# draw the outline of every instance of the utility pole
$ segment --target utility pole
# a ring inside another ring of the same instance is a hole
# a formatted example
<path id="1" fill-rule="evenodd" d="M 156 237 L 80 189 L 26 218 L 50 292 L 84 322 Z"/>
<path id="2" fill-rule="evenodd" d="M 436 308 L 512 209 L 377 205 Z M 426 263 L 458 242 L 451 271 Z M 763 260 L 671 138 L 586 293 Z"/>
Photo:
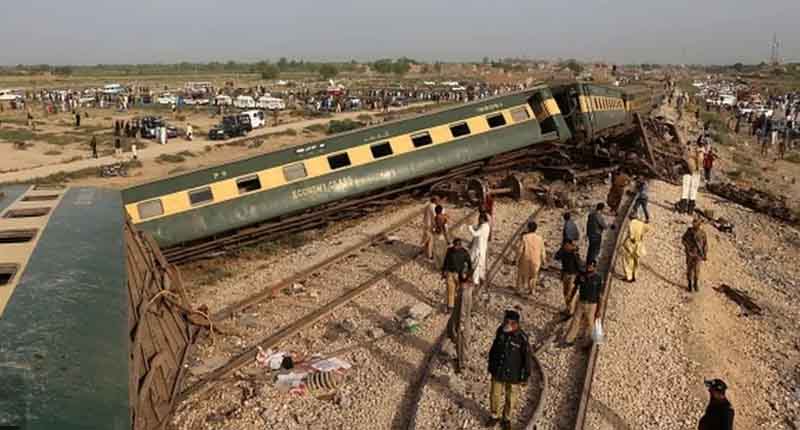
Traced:
<path id="1" fill-rule="evenodd" d="M 780 48 L 780 42 L 777 37 L 777 35 L 775 32 L 771 45 L 771 50 L 770 63 L 772 66 L 776 66 L 780 64 L 780 54 L 779 50 Z"/>

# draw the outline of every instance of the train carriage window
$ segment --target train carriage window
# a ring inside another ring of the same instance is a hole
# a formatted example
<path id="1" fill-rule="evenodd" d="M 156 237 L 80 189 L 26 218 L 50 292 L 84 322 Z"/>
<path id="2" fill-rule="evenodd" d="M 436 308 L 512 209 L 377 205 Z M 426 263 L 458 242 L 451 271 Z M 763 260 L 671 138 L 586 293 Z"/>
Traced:
<path id="1" fill-rule="evenodd" d="M 16 273 L 18 269 L 18 266 L 14 264 L 0 264 L 0 286 L 10 284 Z"/>
<path id="2" fill-rule="evenodd" d="M 0 244 L 11 244 L 24 243 L 29 242 L 35 238 L 37 231 L 38 230 L 33 229 L 29 230 L 4 230 L 0 231 Z"/>
<path id="3" fill-rule="evenodd" d="M 471 134 L 471 130 L 466 122 L 456 124 L 449 126 L 452 136 L 455 138 Z"/>
<path id="4" fill-rule="evenodd" d="M 502 126 L 506 124 L 506 120 L 502 114 L 498 114 L 490 116 L 489 115 L 486 119 L 488 124 L 490 128 L 494 128 Z"/>
<path id="5" fill-rule="evenodd" d="M 297 163 L 284 167 L 283 170 L 284 177 L 287 182 L 290 182 L 295 180 L 304 178 L 307 176 L 307 172 L 304 163 L 300 162 L 302 163 Z"/>
<path id="6" fill-rule="evenodd" d="M 371 146 L 370 148 L 374 159 L 376 159 L 387 156 L 392 155 L 393 151 L 391 146 L 389 142 L 383 142 Z"/>
<path id="7" fill-rule="evenodd" d="M 328 162 L 331 170 L 334 170 L 345 167 L 352 165 L 348 154 L 349 153 L 345 152 L 339 154 L 333 155 L 328 157 Z"/>
<path id="8" fill-rule="evenodd" d="M 156 199 L 140 203 L 137 206 L 140 218 L 144 219 L 150 218 L 161 215 L 165 212 L 164 211 L 163 205 L 160 199 Z"/>
<path id="9" fill-rule="evenodd" d="M 529 119 L 529 114 L 526 108 L 518 108 L 516 109 L 511 110 L 511 115 L 512 119 L 515 123 L 523 121 Z"/>
<path id="10" fill-rule="evenodd" d="M 416 133 L 411 135 L 411 139 L 413 144 L 415 148 L 417 148 L 429 145 L 433 143 L 432 137 L 431 137 L 429 132 L 425 131 L 425 132 Z"/>
<path id="11" fill-rule="evenodd" d="M 9 210 L 5 213 L 4 218 L 28 218 L 44 216 L 48 214 L 51 208 L 43 207 L 41 208 L 35 208 L 13 209 Z"/>
<path id="12" fill-rule="evenodd" d="M 251 175 L 246 177 L 241 178 L 236 180 L 238 190 L 240 194 L 256 191 L 261 189 L 261 184 L 258 175 Z"/>
<path id="13" fill-rule="evenodd" d="M 212 191 L 210 187 L 205 187 L 200 189 L 188 192 L 189 196 L 190 204 L 193 206 L 201 205 L 202 204 L 213 201 L 213 195 Z"/>
<path id="14" fill-rule="evenodd" d="M 22 201 L 46 201 L 53 200 L 57 199 L 60 196 L 56 194 L 49 194 L 47 195 L 29 195 L 22 198 Z"/>

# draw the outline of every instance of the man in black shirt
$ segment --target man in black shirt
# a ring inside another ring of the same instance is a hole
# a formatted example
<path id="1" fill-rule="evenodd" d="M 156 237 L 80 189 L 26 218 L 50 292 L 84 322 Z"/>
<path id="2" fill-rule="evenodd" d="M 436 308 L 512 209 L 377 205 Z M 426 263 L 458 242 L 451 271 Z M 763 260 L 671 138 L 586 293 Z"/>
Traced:
<path id="1" fill-rule="evenodd" d="M 442 278 L 446 281 L 447 293 L 447 307 L 448 311 L 452 310 L 455 304 L 456 292 L 461 283 L 467 280 L 473 271 L 472 261 L 468 251 L 463 247 L 461 239 L 457 238 L 453 240 L 453 244 L 446 252 L 442 269 Z"/>
<path id="2" fill-rule="evenodd" d="M 566 308 L 564 312 L 565 315 L 574 315 L 576 303 L 575 284 L 575 279 L 580 270 L 580 260 L 578 254 L 578 248 L 572 240 L 568 240 L 556 254 L 554 258 L 560 261 L 562 265 L 561 275 L 562 289 Z"/>
<path id="3" fill-rule="evenodd" d="M 564 224 L 562 235 L 562 244 L 572 240 L 576 245 L 579 241 L 580 237 L 580 232 L 574 220 L 572 220 L 571 213 L 567 212 L 563 214 Z"/>
<path id="4" fill-rule="evenodd" d="M 491 386 L 490 401 L 491 417 L 487 423 L 487 427 L 493 427 L 500 422 L 504 430 L 511 430 L 511 417 L 519 392 L 519 385 L 526 384 L 531 372 L 531 356 L 528 337 L 519 327 L 520 314 L 512 310 L 506 310 L 503 323 L 497 330 L 495 338 L 489 352 L 488 370 L 491 375 Z M 502 404 L 502 415 L 501 411 L 501 400 L 504 394 L 506 400 Z"/>
<path id="5" fill-rule="evenodd" d="M 576 312 L 569 324 L 565 337 L 565 342 L 569 345 L 573 344 L 578 334 L 587 335 L 587 340 L 584 346 L 591 346 L 591 333 L 594 327 L 594 322 L 600 313 L 598 307 L 603 290 L 603 282 L 602 278 L 596 271 L 596 261 L 591 261 L 586 264 L 586 270 L 580 273 L 576 279 L 576 286 L 578 290 L 579 302 Z M 586 328 L 586 332 L 582 331 Z"/>
<path id="6" fill-rule="evenodd" d="M 726 397 L 725 393 L 727 386 L 724 381 L 717 379 L 704 382 L 709 391 L 710 400 L 706 410 L 698 425 L 698 430 L 733 430 L 734 410 Z"/>
<path id="7" fill-rule="evenodd" d="M 598 203 L 595 209 L 589 213 L 587 220 L 586 232 L 588 241 L 589 243 L 587 252 L 586 261 L 596 261 L 601 249 L 603 233 L 608 227 L 608 226 L 602 214 L 602 212 L 605 207 L 605 203 Z"/>

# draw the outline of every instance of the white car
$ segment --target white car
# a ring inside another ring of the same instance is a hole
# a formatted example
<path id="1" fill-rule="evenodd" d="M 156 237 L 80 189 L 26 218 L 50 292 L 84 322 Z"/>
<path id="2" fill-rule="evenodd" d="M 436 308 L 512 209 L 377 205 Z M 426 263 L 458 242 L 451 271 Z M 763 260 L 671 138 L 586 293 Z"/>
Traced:
<path id="1" fill-rule="evenodd" d="M 171 94 L 167 93 L 163 94 L 157 98 L 156 102 L 159 104 L 164 105 L 168 105 L 177 104 L 177 97 Z"/>
<path id="2" fill-rule="evenodd" d="M 245 109 L 251 109 L 256 107 L 256 102 L 254 98 L 250 96 L 237 96 L 233 103 L 234 107 Z"/>
<path id="3" fill-rule="evenodd" d="M 255 106 L 262 109 L 273 110 L 282 110 L 286 108 L 285 103 L 282 99 L 274 97 L 266 96 L 261 96 L 258 100 Z"/>

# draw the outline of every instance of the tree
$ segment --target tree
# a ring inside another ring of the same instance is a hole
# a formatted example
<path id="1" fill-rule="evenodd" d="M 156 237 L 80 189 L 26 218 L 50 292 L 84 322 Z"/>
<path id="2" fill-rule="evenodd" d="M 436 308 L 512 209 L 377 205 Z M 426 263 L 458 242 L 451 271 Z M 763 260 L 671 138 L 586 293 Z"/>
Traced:
<path id="1" fill-rule="evenodd" d="M 289 66 L 289 62 L 288 62 L 286 57 L 281 57 L 277 63 L 277 66 L 280 71 L 285 71 L 287 70 Z"/>
<path id="2" fill-rule="evenodd" d="M 740 62 L 737 63 L 733 65 L 733 69 L 738 72 L 742 72 L 744 68 L 744 65 Z"/>
<path id="3" fill-rule="evenodd" d="M 72 67 L 68 66 L 59 66 L 54 68 L 54 74 L 56 75 L 67 76 L 72 75 L 73 71 Z"/>
<path id="4" fill-rule="evenodd" d="M 330 64 L 323 64 L 319 69 L 319 73 L 323 79 L 331 79 L 335 77 L 338 73 L 338 69 L 334 65 Z"/>
<path id="5" fill-rule="evenodd" d="M 259 69 L 262 79 L 266 80 L 277 79 L 279 76 L 281 71 L 279 67 L 268 63 L 267 64 L 261 65 Z"/>
<path id="6" fill-rule="evenodd" d="M 488 56 L 484 56 L 482 62 L 482 64 L 489 64 L 490 62 L 489 58 Z"/>
<path id="7" fill-rule="evenodd" d="M 583 66 L 574 59 L 569 59 L 563 66 L 570 70 L 576 74 L 580 74 L 583 70 Z"/>

